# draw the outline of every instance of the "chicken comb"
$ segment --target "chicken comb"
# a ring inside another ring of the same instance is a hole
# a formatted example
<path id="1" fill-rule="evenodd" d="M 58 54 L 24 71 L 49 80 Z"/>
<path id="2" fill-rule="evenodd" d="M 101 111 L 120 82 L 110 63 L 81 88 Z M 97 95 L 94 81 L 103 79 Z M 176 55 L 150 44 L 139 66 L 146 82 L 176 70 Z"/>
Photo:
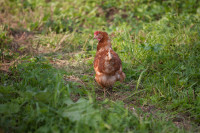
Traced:
<path id="1" fill-rule="evenodd" d="M 94 35 L 98 35 L 100 32 L 101 31 L 96 31 L 95 30 Z"/>

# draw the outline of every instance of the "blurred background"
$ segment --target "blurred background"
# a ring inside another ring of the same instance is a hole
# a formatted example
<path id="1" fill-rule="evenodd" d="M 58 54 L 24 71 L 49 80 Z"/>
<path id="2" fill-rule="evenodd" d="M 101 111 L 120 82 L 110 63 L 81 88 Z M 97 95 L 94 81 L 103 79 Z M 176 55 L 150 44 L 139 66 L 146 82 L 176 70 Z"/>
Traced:
<path id="1" fill-rule="evenodd" d="M 175 16 L 179 16 L 183 17 L 188 18 L 191 14 L 196 15 L 200 13 L 199 3 L 198 0 L 133 0 L 121 0 L 117 1 L 105 0 L 96 1 L 88 0 L 89 1 L 81 0 L 60 0 L 56 1 L 52 0 L 9 0 L 7 1 L 1 0 L 1 22 L 3 22 L 11 27 L 13 26 L 22 27 L 25 29 L 33 31 L 48 32 L 53 31 L 57 33 L 70 32 L 76 31 L 79 32 L 90 32 L 94 30 L 101 30 L 114 31 L 118 27 L 124 26 L 129 27 L 130 32 L 141 28 L 141 23 L 149 23 L 160 20 L 165 19 L 171 19 Z M 7 18 L 5 21 L 2 17 Z"/>

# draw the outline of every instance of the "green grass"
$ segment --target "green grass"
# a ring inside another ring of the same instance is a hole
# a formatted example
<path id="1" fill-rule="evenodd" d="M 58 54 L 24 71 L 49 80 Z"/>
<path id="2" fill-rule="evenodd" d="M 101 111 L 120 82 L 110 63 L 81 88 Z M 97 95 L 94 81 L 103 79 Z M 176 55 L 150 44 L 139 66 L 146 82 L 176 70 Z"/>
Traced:
<path id="1" fill-rule="evenodd" d="M 141 117 L 139 113 L 132 109 L 124 108 L 124 103 L 121 101 L 114 102 L 107 99 L 100 102 L 95 100 L 95 97 L 87 90 L 83 90 L 84 88 L 78 86 L 81 84 L 68 82 L 63 80 L 63 77 L 66 72 L 54 69 L 46 60 L 37 57 L 28 62 L 20 64 L 15 68 L 11 69 L 12 73 L 9 75 L 5 74 L 1 77 L 3 85 L 1 87 L 1 96 L 2 98 L 0 106 L 2 116 L 1 119 L 1 125 L 5 131 L 24 132 L 74 132 L 135 132 L 133 131 L 142 132 L 146 132 L 150 131 L 163 132 L 170 129 L 173 132 L 182 131 L 176 128 L 173 124 L 165 120 L 165 116 L 159 116 L 159 122 L 152 116 L 145 116 Z M 82 97 L 78 101 L 74 102 L 70 95 L 70 94 L 79 95 Z M 162 125 L 164 129 L 157 128 Z"/>
<path id="2" fill-rule="evenodd" d="M 61 0 L 57 1 L 53 0 L 8 0 L 10 1 L 2 0 L 0 3 L 0 50 L 1 63 L 0 66 L 0 116 L 0 129 L 5 132 L 160 132 L 199 132 L 200 116 L 200 17 L 200 3 L 196 0 L 173 1 L 175 0 L 159 1 L 145 0 L 137 1 L 121 0 L 117 2 L 109 0 L 105 1 Z M 116 83 L 113 88 L 113 93 L 109 95 L 104 99 L 100 88 L 95 82 L 94 78 L 93 61 L 95 54 L 97 45 L 97 41 L 92 39 L 95 30 L 103 30 L 109 33 L 111 37 L 113 49 L 118 53 L 123 63 L 123 70 L 127 76 L 124 84 Z"/>

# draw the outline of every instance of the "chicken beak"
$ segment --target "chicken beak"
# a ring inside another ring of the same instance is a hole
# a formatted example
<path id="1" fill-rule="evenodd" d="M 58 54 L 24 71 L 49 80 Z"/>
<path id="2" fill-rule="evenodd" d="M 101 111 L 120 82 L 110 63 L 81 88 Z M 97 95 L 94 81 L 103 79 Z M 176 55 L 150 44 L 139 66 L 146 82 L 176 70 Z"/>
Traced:
<path id="1" fill-rule="evenodd" d="M 93 38 L 93 39 L 97 39 L 97 35 L 96 34 Z"/>

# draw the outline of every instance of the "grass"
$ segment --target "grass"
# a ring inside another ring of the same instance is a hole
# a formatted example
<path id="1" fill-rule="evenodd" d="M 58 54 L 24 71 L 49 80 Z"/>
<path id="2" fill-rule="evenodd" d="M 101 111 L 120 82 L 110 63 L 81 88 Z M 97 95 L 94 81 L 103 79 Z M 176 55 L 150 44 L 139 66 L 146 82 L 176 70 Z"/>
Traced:
<path id="1" fill-rule="evenodd" d="M 200 10 L 200 4 L 197 0 L 179 1 L 168 0 L 166 1 L 131 1 L 127 0 L 113 1 L 92 1 L 76 0 L 70 1 L 40 0 L 22 0 L 2 0 L 0 3 L 0 44 L 1 50 L 0 79 L 0 112 L 1 116 L 0 123 L 0 131 L 5 132 L 199 132 L 200 116 L 200 53 L 200 18 L 199 14 Z M 127 76 L 124 84 L 116 83 L 113 88 L 113 93 L 109 94 L 105 100 L 103 97 L 103 93 L 94 80 L 93 60 L 95 55 L 97 45 L 97 41 L 93 40 L 93 32 L 96 30 L 103 30 L 109 33 L 112 41 L 112 47 L 119 55 L 123 63 L 123 70 Z"/>

